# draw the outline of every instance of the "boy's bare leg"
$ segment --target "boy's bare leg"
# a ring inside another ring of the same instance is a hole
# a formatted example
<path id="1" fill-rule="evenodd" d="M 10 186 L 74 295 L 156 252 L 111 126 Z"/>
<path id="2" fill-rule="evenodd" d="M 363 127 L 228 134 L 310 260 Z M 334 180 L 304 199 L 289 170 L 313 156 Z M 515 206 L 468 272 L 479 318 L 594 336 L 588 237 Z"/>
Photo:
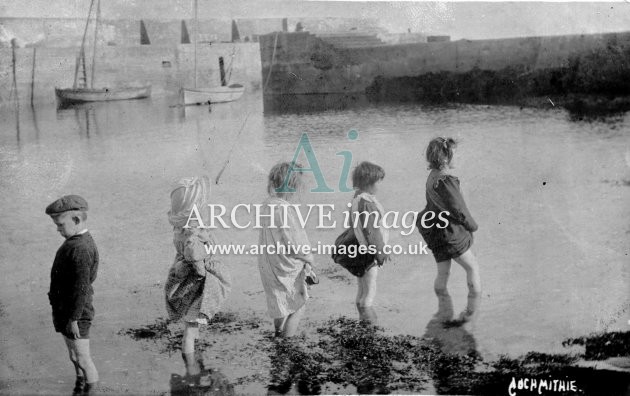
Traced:
<path id="1" fill-rule="evenodd" d="M 80 371 L 85 378 L 87 384 L 93 384 L 99 381 L 98 373 L 91 357 L 89 339 L 70 339 L 64 336 L 64 339 L 71 355 L 71 361 L 73 355 L 76 359 L 76 366 L 78 366 L 77 375 Z"/>
<path id="2" fill-rule="evenodd" d="M 73 394 L 79 394 L 83 393 L 84 387 L 86 382 L 84 373 L 80 367 L 78 363 L 78 358 L 74 347 L 71 343 L 69 339 L 63 336 L 64 341 L 68 350 L 70 360 L 73 364 L 75 369 L 76 377 L 75 387 L 73 390 Z"/>
<path id="3" fill-rule="evenodd" d="M 294 336 L 297 332 L 298 326 L 301 319 L 303 315 L 305 309 L 305 305 L 304 305 L 298 309 L 298 310 L 287 316 L 282 335 L 285 337 L 290 337 Z"/>
<path id="4" fill-rule="evenodd" d="M 78 360 L 75 349 L 71 343 L 71 340 L 63 336 L 64 341 L 67 347 L 69 355 L 69 357 L 75 368 L 75 370 L 77 378 L 80 377 L 84 377 L 84 374 L 80 367 L 78 363 Z"/>

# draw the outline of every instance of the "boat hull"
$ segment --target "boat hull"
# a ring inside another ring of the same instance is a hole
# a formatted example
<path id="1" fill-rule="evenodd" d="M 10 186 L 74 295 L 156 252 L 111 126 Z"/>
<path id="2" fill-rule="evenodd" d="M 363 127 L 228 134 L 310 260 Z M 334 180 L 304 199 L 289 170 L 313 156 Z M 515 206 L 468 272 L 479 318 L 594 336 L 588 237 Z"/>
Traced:
<path id="1" fill-rule="evenodd" d="M 86 102 L 109 101 L 148 98 L 151 94 L 151 85 L 138 87 L 110 88 L 71 88 L 65 89 L 55 88 L 56 95 L 59 101 L 66 103 L 79 103 Z"/>
<path id="2" fill-rule="evenodd" d="M 243 95 L 245 88 L 239 84 L 233 84 L 229 86 L 220 86 L 208 88 L 199 88 L 195 89 L 189 88 L 182 88 L 180 93 L 184 105 L 206 104 L 227 102 L 236 101 Z"/>

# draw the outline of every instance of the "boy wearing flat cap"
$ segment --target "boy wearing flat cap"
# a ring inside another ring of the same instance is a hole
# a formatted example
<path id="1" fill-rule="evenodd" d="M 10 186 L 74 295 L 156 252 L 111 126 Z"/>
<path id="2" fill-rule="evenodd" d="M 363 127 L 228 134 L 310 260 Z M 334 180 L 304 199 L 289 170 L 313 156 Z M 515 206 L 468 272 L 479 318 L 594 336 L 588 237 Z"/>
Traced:
<path id="1" fill-rule="evenodd" d="M 97 274 L 99 257 L 96 245 L 86 227 L 88 205 L 85 199 L 77 195 L 65 195 L 52 203 L 44 210 L 52 219 L 59 232 L 66 240 L 57 251 L 52 268 L 50 290 L 48 294 L 52 309 L 53 323 L 56 331 L 62 334 L 77 376 L 73 395 L 87 395 L 95 386 L 98 380 L 98 374 L 90 354 L 89 331 L 94 314 L 92 303 L 93 290 L 92 286 Z"/>

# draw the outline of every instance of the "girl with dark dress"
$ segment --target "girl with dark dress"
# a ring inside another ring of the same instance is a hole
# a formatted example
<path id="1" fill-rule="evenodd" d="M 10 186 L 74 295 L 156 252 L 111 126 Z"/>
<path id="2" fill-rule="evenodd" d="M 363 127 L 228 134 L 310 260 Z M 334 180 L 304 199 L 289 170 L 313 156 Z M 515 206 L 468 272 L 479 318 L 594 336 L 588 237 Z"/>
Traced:
<path id="1" fill-rule="evenodd" d="M 338 239 L 346 240 L 353 239 L 360 245 L 373 248 L 376 254 L 359 254 L 354 258 L 347 260 L 334 260 L 357 278 L 358 289 L 355 302 L 361 320 L 377 325 L 377 316 L 373 306 L 376 294 L 378 269 L 390 258 L 384 251 L 384 247 L 388 242 L 388 229 L 383 226 L 382 221 L 385 211 L 375 195 L 378 190 L 378 184 L 384 179 L 385 175 L 383 168 L 378 165 L 365 161 L 359 164 L 353 171 L 352 178 L 355 194 L 351 204 L 351 215 L 353 223 L 352 228 L 348 228 Z"/>
<path id="2" fill-rule="evenodd" d="M 444 222 L 425 222 L 424 227 L 421 221 L 418 222 L 419 229 L 429 248 L 431 249 L 437 263 L 438 272 L 434 285 L 436 294 L 441 301 L 450 299 L 447 287 L 452 259 L 465 269 L 467 275 L 468 293 L 467 307 L 460 315 L 457 321 L 466 322 L 477 312 L 481 293 L 481 285 L 477 260 L 471 249 L 473 241 L 473 234 L 478 228 L 477 224 L 469 212 L 461 193 L 459 179 L 448 172 L 452 167 L 454 151 L 457 145 L 456 141 L 451 138 L 438 137 L 432 140 L 429 144 L 426 151 L 426 158 L 429 164 L 430 173 L 426 183 L 426 197 L 427 205 L 419 218 L 426 212 L 431 211 L 435 213 L 435 219 L 441 211 L 442 217 L 448 220 L 448 225 L 444 226 Z"/>

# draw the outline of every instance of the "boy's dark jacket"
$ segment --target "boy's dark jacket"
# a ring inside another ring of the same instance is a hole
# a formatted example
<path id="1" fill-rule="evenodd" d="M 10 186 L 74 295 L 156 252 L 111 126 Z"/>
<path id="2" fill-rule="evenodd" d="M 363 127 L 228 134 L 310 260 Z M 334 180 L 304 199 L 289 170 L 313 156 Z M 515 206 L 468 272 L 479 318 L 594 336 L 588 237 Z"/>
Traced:
<path id="1" fill-rule="evenodd" d="M 50 290 L 48 294 L 55 321 L 67 321 L 90 320 L 94 317 L 94 309 L 92 305 L 93 290 L 92 286 L 97 274 L 99 259 L 98 251 L 94 241 L 88 231 L 68 238 L 57 251 L 51 272 Z"/>

